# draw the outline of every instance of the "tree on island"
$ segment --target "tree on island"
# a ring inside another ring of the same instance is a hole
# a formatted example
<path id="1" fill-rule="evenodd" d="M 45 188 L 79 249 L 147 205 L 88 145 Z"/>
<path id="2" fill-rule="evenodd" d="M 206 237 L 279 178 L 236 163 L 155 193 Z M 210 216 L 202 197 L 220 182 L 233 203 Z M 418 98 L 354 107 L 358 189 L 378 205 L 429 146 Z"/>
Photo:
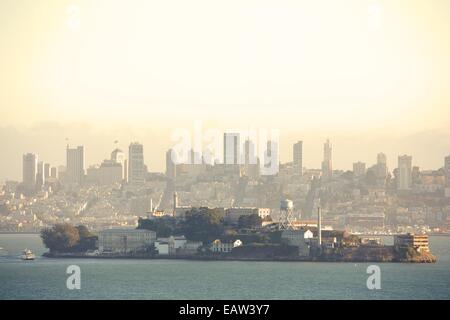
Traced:
<path id="1" fill-rule="evenodd" d="M 158 237 L 168 237 L 177 233 L 176 220 L 171 217 L 160 217 L 162 218 L 147 219 L 143 218 L 139 218 L 138 225 L 137 229 L 141 229 L 155 231 Z"/>
<path id="2" fill-rule="evenodd" d="M 89 250 L 92 250 L 96 249 L 96 242 L 98 239 L 98 237 L 90 232 L 86 226 L 82 225 L 79 225 L 75 227 L 78 231 L 80 240 L 72 247 L 72 251 L 79 252 L 85 252 Z"/>
<path id="3" fill-rule="evenodd" d="M 45 246 L 52 252 L 84 252 L 88 250 L 95 249 L 95 245 L 97 237 L 89 232 L 89 230 L 84 226 L 73 226 L 69 224 L 57 224 L 50 228 L 45 228 L 41 230 L 41 237 Z"/>
<path id="4" fill-rule="evenodd" d="M 239 228 L 243 228 L 252 229 L 260 228 L 262 225 L 262 221 L 261 217 L 257 214 L 253 214 L 249 215 L 241 215 L 238 220 L 238 224 Z"/>
<path id="5" fill-rule="evenodd" d="M 57 224 L 50 228 L 44 228 L 41 232 L 41 237 L 43 241 L 45 246 L 52 252 L 63 252 L 67 251 L 75 245 L 80 240 L 79 233 L 78 229 L 71 225 L 67 224 Z"/>
<path id="6" fill-rule="evenodd" d="M 206 208 L 207 207 L 202 207 L 198 208 L 194 208 L 186 212 L 185 216 L 185 220 L 183 226 L 183 230 L 185 235 L 187 239 L 197 241 L 201 241 L 206 244 L 209 243 L 223 235 L 224 228 L 222 222 L 222 215 L 219 210 Z"/>

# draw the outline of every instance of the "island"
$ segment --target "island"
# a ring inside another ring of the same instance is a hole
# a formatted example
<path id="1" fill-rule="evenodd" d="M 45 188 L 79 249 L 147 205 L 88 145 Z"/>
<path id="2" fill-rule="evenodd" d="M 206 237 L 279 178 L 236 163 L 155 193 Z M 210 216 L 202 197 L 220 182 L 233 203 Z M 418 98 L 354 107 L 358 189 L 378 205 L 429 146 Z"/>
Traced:
<path id="1" fill-rule="evenodd" d="M 140 218 L 137 228 L 111 228 L 95 233 L 91 232 L 84 226 L 74 226 L 67 224 L 60 224 L 41 230 L 41 235 L 44 245 L 50 250 L 43 256 L 57 258 L 101 258 L 168 259 L 264 261 L 371 262 L 397 262 L 430 263 L 436 262 L 436 257 L 429 251 L 428 235 L 416 234 L 402 234 L 394 235 L 394 244 L 384 245 L 379 238 L 358 236 L 342 230 L 322 230 L 320 212 L 316 226 L 307 225 L 294 228 L 290 226 L 283 226 L 267 217 L 262 218 L 257 212 L 240 215 L 236 221 L 225 220 L 221 210 L 204 207 L 187 209 L 182 219 L 168 216 Z"/>

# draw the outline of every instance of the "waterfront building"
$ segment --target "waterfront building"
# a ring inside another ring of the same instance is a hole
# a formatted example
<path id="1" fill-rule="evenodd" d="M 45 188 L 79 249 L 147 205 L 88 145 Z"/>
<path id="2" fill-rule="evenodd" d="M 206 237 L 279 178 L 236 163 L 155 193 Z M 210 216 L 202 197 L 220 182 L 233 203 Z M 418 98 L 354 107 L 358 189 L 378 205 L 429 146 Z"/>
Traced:
<path id="1" fill-rule="evenodd" d="M 169 236 L 171 237 L 163 238 L 158 238 L 155 242 L 154 246 L 159 255 L 169 255 L 176 254 L 177 252 L 185 249 L 187 244 L 187 239 L 183 236 Z"/>
<path id="2" fill-rule="evenodd" d="M 418 252 L 429 252 L 429 244 L 428 235 L 417 235 L 409 233 L 408 234 L 396 235 L 394 237 L 394 246 L 400 248 L 405 247 L 409 247 L 414 249 Z"/>
<path id="3" fill-rule="evenodd" d="M 144 251 L 151 246 L 152 246 L 156 239 L 156 234 L 154 231 L 138 229 L 107 229 L 99 232 L 99 253 L 134 253 Z"/>
<path id="4" fill-rule="evenodd" d="M 223 242 L 219 239 L 217 239 L 211 243 L 211 251 L 217 253 L 229 253 L 235 248 L 243 245 L 242 241 L 238 239 L 238 240 L 227 242 Z"/>
<path id="5" fill-rule="evenodd" d="M 128 179 L 129 183 L 134 184 L 143 184 L 145 180 L 145 168 L 144 164 L 143 145 L 136 142 L 130 144 L 129 148 L 128 167 Z"/>
<path id="6" fill-rule="evenodd" d="M 157 255 L 168 255 L 171 253 L 170 250 L 170 246 L 168 242 L 167 241 L 157 240 L 154 244 L 155 251 L 159 254 Z"/>
<path id="7" fill-rule="evenodd" d="M 297 230 L 291 229 L 287 229 L 282 231 L 282 233 L 281 237 L 284 242 L 289 245 L 299 246 L 300 245 L 306 242 L 313 238 L 313 233 L 310 229 L 302 228 Z"/>

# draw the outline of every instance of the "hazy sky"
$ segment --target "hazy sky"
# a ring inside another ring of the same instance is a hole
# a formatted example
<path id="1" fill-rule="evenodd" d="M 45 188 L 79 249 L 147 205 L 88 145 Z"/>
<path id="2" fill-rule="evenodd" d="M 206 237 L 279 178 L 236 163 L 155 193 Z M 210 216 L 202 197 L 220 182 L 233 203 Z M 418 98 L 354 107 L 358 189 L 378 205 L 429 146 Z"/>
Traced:
<path id="1" fill-rule="evenodd" d="M 171 146 L 170 135 L 175 128 L 192 128 L 194 121 L 201 120 L 206 128 L 277 128 L 281 135 L 281 161 L 289 160 L 292 155 L 291 145 L 294 141 L 304 139 L 304 162 L 307 167 L 320 167 L 323 141 L 330 136 L 334 146 L 334 167 L 348 169 L 358 160 L 374 163 L 377 151 L 388 153 L 390 168 L 395 167 L 397 154 L 413 154 L 413 163 L 424 168 L 436 168 L 442 165 L 444 156 L 450 154 L 450 0 L 341 0 L 290 1 L 202 0 L 128 1 L 0 0 L 0 145 L 2 150 L 0 180 L 21 178 L 21 155 L 29 151 L 54 164 L 65 164 L 65 136 L 74 145 L 86 145 L 86 162 L 91 164 L 107 158 L 115 139 L 124 150 L 132 139 L 144 143 L 146 161 L 151 171 L 164 170 L 164 152 Z"/>

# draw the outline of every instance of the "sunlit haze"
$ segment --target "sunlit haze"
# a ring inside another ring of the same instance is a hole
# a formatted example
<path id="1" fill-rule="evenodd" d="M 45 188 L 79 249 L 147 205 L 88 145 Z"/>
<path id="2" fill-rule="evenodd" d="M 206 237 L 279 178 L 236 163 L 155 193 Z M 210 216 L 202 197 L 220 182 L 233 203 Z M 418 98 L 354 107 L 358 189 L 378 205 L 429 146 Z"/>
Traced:
<path id="1" fill-rule="evenodd" d="M 389 168 L 395 168 L 398 154 L 412 154 L 413 164 L 425 169 L 436 169 L 443 166 L 443 158 L 450 153 L 450 2 L 446 0 L 332 1 L 213 1 L 209 0 L 173 1 L 67 1 L 1 0 L 0 5 L 0 144 L 2 148 L 0 180 L 20 179 L 22 172 L 22 154 L 32 151 L 53 164 L 65 164 L 65 138 L 72 145 L 85 145 L 86 164 L 97 163 L 108 157 L 117 139 L 124 152 L 131 141 L 143 142 L 146 162 L 150 171 L 164 171 L 165 151 L 171 147 L 170 133 L 177 128 L 192 129 L 194 121 L 202 121 L 204 128 L 275 128 L 280 130 L 281 162 L 292 161 L 292 142 L 304 140 L 304 166 L 319 169 L 325 139 L 330 138 L 333 144 L 333 160 L 335 169 L 348 169 L 358 160 L 373 164 L 379 151 L 387 154 Z"/>

